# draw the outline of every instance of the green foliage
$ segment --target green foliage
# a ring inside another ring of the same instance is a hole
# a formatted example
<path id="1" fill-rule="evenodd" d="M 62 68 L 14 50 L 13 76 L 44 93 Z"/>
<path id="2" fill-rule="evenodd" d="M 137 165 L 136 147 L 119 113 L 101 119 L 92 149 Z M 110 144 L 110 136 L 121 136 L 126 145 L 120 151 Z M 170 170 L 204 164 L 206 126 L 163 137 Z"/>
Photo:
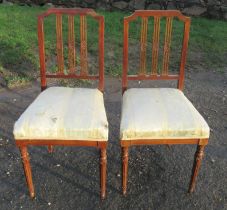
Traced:
<path id="1" fill-rule="evenodd" d="M 23 84 L 39 76 L 39 64 L 37 34 L 37 15 L 48 8 L 12 6 L 0 5 L 0 76 L 3 76 L 8 85 L 11 86 Z M 222 70 L 227 64 L 227 22 L 216 20 L 211 20 L 203 18 L 192 18 L 188 59 L 187 64 L 191 66 L 202 66 L 203 69 L 211 69 Z M 105 73 L 115 76 L 121 75 L 122 67 L 123 28 L 123 18 L 130 13 L 118 12 L 107 12 L 98 10 L 97 12 L 105 16 Z M 53 16 L 45 22 L 45 32 L 47 63 L 48 69 L 52 72 L 56 71 L 56 48 L 55 21 Z M 88 19 L 88 45 L 89 49 L 88 53 L 92 58 L 92 62 L 97 62 L 98 48 L 97 38 L 98 40 L 97 21 Z M 177 63 L 176 55 L 180 55 L 178 51 L 182 40 L 180 33 L 182 26 L 179 21 L 174 21 L 173 33 L 176 34 L 172 39 L 171 58 L 172 63 L 169 65 L 175 67 Z M 140 27 L 139 19 L 130 25 L 130 43 L 132 47 L 131 52 L 132 56 L 139 57 L 139 45 Z M 80 63 L 79 50 L 79 44 L 78 42 L 80 34 L 79 25 L 79 19 L 75 19 L 76 43 L 77 52 L 76 53 L 76 60 L 78 64 Z M 64 39 L 64 56 L 67 64 L 67 20 L 65 17 L 63 20 Z M 148 51 L 150 54 L 152 41 L 151 39 L 152 27 L 149 27 L 148 36 Z M 165 25 L 163 21 L 161 24 L 161 44 L 163 41 Z M 132 64 L 133 68 L 137 68 L 140 63 L 135 61 Z M 148 55 L 148 68 L 150 68 L 151 60 Z M 152 20 L 148 22 L 152 26 Z M 95 68 L 98 65 L 91 65 Z M 162 48 L 159 53 L 162 54 Z"/>

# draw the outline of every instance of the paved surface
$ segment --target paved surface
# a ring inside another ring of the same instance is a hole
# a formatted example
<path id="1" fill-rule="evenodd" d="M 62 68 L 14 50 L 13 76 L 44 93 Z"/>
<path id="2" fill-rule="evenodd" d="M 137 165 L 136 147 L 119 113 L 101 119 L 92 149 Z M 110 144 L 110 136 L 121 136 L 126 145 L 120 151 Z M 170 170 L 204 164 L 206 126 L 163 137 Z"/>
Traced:
<path id="1" fill-rule="evenodd" d="M 227 75 L 219 73 L 204 73 L 200 72 L 191 74 L 188 72 L 186 81 L 185 94 L 206 119 L 212 130 L 209 144 L 206 148 L 204 158 L 198 179 L 195 194 L 187 194 L 194 154 L 196 147 L 187 145 L 171 146 L 171 148 L 164 146 L 152 146 L 134 147 L 130 149 L 128 192 L 127 198 L 121 195 L 121 165 L 119 139 L 118 141 L 121 100 L 120 80 L 110 78 L 106 79 L 106 90 L 105 95 L 108 118 L 110 125 L 110 134 L 108 150 L 107 199 L 101 203 L 99 196 L 99 152 L 96 148 L 68 147 L 54 147 L 54 154 L 48 154 L 46 147 L 29 147 L 36 198 L 31 200 L 28 193 L 19 152 L 15 145 L 12 133 L 14 122 L 39 93 L 39 87 L 36 83 L 29 87 L 16 90 L 4 90 L 0 92 L 0 209 L 109 209 L 194 209 L 227 209 L 227 81 Z M 148 86 L 147 82 L 144 86 Z"/>

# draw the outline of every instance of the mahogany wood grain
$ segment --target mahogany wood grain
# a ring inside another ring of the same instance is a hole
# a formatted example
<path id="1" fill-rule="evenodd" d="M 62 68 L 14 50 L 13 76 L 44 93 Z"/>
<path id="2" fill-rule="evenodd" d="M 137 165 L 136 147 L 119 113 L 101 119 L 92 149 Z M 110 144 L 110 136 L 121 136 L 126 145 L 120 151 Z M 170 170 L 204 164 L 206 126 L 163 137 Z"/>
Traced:
<path id="1" fill-rule="evenodd" d="M 52 74 L 46 74 L 46 78 L 57 78 L 61 79 L 59 78 L 66 79 L 70 79 L 68 78 L 73 79 L 82 79 L 93 80 L 97 80 L 101 77 L 100 76 L 94 75 L 82 75 L 70 74 L 66 75 Z"/>
<path id="2" fill-rule="evenodd" d="M 129 160 L 128 153 L 128 148 L 129 147 L 125 146 L 123 147 L 122 148 L 122 185 L 123 195 L 126 195 L 127 189 L 127 185 L 128 169 L 128 158 Z"/>
<path id="3" fill-rule="evenodd" d="M 173 18 L 171 17 L 167 17 L 166 20 L 166 29 L 164 45 L 163 60 L 163 65 L 162 74 L 164 75 L 168 75 L 169 58 L 170 52 L 171 37 L 172 33 L 172 24 Z"/>
<path id="4" fill-rule="evenodd" d="M 187 19 L 186 23 L 185 21 L 184 29 L 183 46 L 181 53 L 181 57 L 180 70 L 180 79 L 178 81 L 178 89 L 183 90 L 184 85 L 185 69 L 186 60 L 188 44 L 189 39 L 190 25 L 190 19 Z"/>
<path id="5" fill-rule="evenodd" d="M 173 145 L 182 144 L 190 144 L 207 145 L 208 143 L 208 139 L 137 139 L 133 140 L 121 140 L 121 145 L 122 147 L 126 146 L 143 145 L 152 145 L 169 144 Z"/>
<path id="6" fill-rule="evenodd" d="M 83 75 L 87 75 L 88 72 L 87 67 L 88 69 L 87 64 L 88 66 L 87 61 L 87 21 L 86 16 L 82 15 L 80 17 L 80 30 L 81 42 L 80 55 L 81 69 L 81 73 L 79 74 Z"/>
<path id="7" fill-rule="evenodd" d="M 177 75 L 137 75 L 139 76 L 135 75 L 129 75 L 131 76 L 127 76 L 127 80 L 178 80 L 179 78 L 179 76 Z"/>
<path id="8" fill-rule="evenodd" d="M 39 49 L 40 65 L 41 87 L 42 92 L 47 86 L 47 78 L 72 78 L 77 79 L 98 80 L 99 82 L 98 88 L 103 92 L 104 88 L 104 17 L 97 14 L 91 9 L 66 9 L 52 8 L 38 16 L 38 39 Z M 71 140 L 57 139 L 15 139 L 17 145 L 20 149 L 23 162 L 24 170 L 31 198 L 35 196 L 29 159 L 27 150 L 27 146 L 47 146 L 49 152 L 52 152 L 54 146 L 78 146 L 95 147 L 100 149 L 100 185 L 101 191 L 100 195 L 103 200 L 106 196 L 106 175 L 107 155 L 106 157 L 107 140 L 103 139 L 86 140 L 80 139 Z M 96 20 L 99 24 L 99 73 L 98 75 L 89 75 L 87 69 L 87 29 L 86 16 L 90 16 Z M 56 15 L 56 34 L 57 58 L 58 72 L 54 74 L 47 73 L 46 67 L 45 50 L 44 18 L 45 18 L 52 14 Z M 82 55 L 82 69 L 81 74 L 77 74 L 76 70 L 75 47 L 74 20 L 75 14 L 81 17 L 81 24 L 80 28 L 82 33 L 81 35 L 82 47 L 81 51 Z M 64 68 L 63 43 L 62 18 L 63 14 L 68 16 L 68 62 L 69 74 Z"/>
<path id="9" fill-rule="evenodd" d="M 141 34 L 140 49 L 141 47 L 140 52 L 140 69 L 139 73 L 140 75 L 144 75 L 146 72 L 146 59 L 147 43 L 147 39 L 148 23 L 148 19 L 147 17 L 143 17 L 142 20 Z"/>
<path id="10" fill-rule="evenodd" d="M 191 179 L 189 187 L 189 193 L 192 193 L 195 189 L 196 180 L 198 175 L 199 169 L 200 169 L 202 160 L 204 156 L 204 153 L 205 145 L 198 145 L 197 148 L 197 150 L 195 154 L 194 163 L 192 171 Z"/>
<path id="11" fill-rule="evenodd" d="M 75 70 L 76 66 L 76 58 L 75 41 L 74 24 L 74 17 L 73 15 L 69 15 L 68 18 L 68 57 L 69 69 L 69 73 L 71 74 L 75 73 L 76 69 Z"/>
<path id="12" fill-rule="evenodd" d="M 34 188 L 32 178 L 32 174 L 31 170 L 30 161 L 27 149 L 27 146 L 21 146 L 19 147 L 21 154 L 22 161 L 23 163 L 24 171 L 28 187 L 31 199 L 32 198 L 36 197 L 35 196 Z"/>
<path id="13" fill-rule="evenodd" d="M 182 15 L 180 11 L 172 10 L 165 11 L 161 10 L 137 10 L 130 16 L 124 18 L 123 62 L 122 83 L 122 94 L 127 88 L 129 80 L 178 80 L 178 89 L 183 90 L 184 80 L 184 71 L 189 38 L 190 22 L 190 18 Z M 198 145 L 197 153 L 196 151 L 195 158 L 189 190 L 189 192 L 193 192 L 195 188 L 196 177 L 198 176 L 198 172 L 200 167 L 202 158 L 204 154 L 204 148 L 208 143 L 208 139 L 200 139 L 196 138 L 188 139 L 177 138 L 175 139 L 139 139 L 129 140 L 123 139 L 121 140 L 122 154 L 122 188 L 124 196 L 127 190 L 128 162 L 128 151 L 129 147 L 133 146 L 142 145 L 170 145 L 187 144 L 191 145 L 194 144 Z M 143 18 L 142 19 L 141 43 L 140 70 L 138 75 L 128 75 L 128 46 L 129 28 L 130 22 L 135 20 L 139 17 Z M 183 40 L 181 52 L 181 56 L 179 74 L 175 75 L 169 74 L 169 69 L 170 48 L 172 33 L 172 24 L 173 18 L 177 18 L 184 23 Z M 147 30 L 147 24 L 146 20 L 150 17 L 154 17 L 154 24 L 152 44 L 152 57 L 151 74 L 146 73 L 146 45 L 147 39 L 146 34 Z M 161 72 L 159 74 L 158 63 L 159 59 L 160 31 L 160 19 L 162 18 L 166 19 L 166 25 L 164 45 L 163 54 L 163 63 Z"/>
<path id="14" fill-rule="evenodd" d="M 53 146 L 51 145 L 48 146 L 48 151 L 49 153 L 53 153 Z"/>
<path id="15" fill-rule="evenodd" d="M 98 140 L 100 141 L 92 140 L 63 140 L 59 139 L 37 140 L 32 139 L 22 140 L 17 140 L 16 138 L 16 144 L 18 147 L 30 145 L 37 146 L 85 146 L 101 148 L 106 148 L 108 142 L 105 140 Z"/>
<path id="16" fill-rule="evenodd" d="M 57 44 L 56 42 L 57 50 L 57 59 L 58 69 L 58 73 L 61 74 L 59 75 L 64 74 L 64 64 L 63 47 L 63 42 L 62 25 L 62 16 L 61 14 L 57 14 L 56 17 L 56 38 Z"/>
<path id="17" fill-rule="evenodd" d="M 38 38 L 39 52 L 40 68 L 41 87 L 41 91 L 45 90 L 47 85 L 46 76 L 45 78 L 46 71 L 45 54 L 44 37 L 44 30 L 43 19 L 40 17 L 38 17 Z"/>
<path id="18" fill-rule="evenodd" d="M 108 142 L 106 140 L 100 141 L 75 140 L 58 140 L 55 139 L 51 140 L 16 140 L 16 145 L 20 148 L 21 152 L 21 156 L 23 161 L 24 169 L 25 174 L 31 198 L 34 198 L 35 195 L 34 190 L 32 179 L 32 175 L 31 170 L 28 153 L 27 150 L 27 146 L 48 146 L 48 151 L 51 152 L 53 151 L 53 145 L 58 146 L 87 146 L 100 148 L 100 185 L 101 191 L 100 195 L 101 199 L 105 199 L 106 195 L 106 171 L 107 159 L 106 152 L 107 144 Z"/>
<path id="19" fill-rule="evenodd" d="M 150 79 L 152 80 L 157 79 L 161 79 L 165 80 L 172 79 L 171 74 L 169 74 L 169 65 L 170 49 L 172 33 L 172 26 L 173 18 L 178 18 L 184 25 L 183 38 L 184 36 L 181 50 L 180 66 L 178 75 L 173 75 L 176 80 L 178 80 L 178 88 L 183 91 L 184 77 L 184 71 L 186 59 L 186 55 L 188 46 L 189 35 L 190 25 L 190 18 L 182 15 L 180 11 L 174 10 L 162 11 L 164 10 L 137 10 L 130 16 L 124 18 L 124 22 L 123 59 L 122 85 L 122 93 L 127 89 L 128 81 L 129 79 L 138 80 Z M 142 18 L 142 26 L 140 42 L 141 43 L 140 56 L 140 68 L 139 75 L 132 75 L 128 76 L 128 64 L 129 60 L 128 53 L 128 43 L 130 22 L 135 21 L 138 17 Z M 146 74 L 146 54 L 147 33 L 148 27 L 147 23 L 148 17 L 152 17 L 154 20 L 153 41 L 152 52 L 152 65 L 151 74 Z M 159 75 L 158 72 L 159 51 L 160 37 L 160 19 L 165 17 L 166 21 L 165 37 L 163 51 L 163 58 L 162 69 Z"/>
<path id="20" fill-rule="evenodd" d="M 90 9 L 58 8 L 52 8 L 41 14 L 38 17 L 38 38 L 39 48 L 40 66 L 41 86 L 41 90 L 45 90 L 47 86 L 46 78 L 53 78 L 72 79 L 70 78 L 79 79 L 86 79 L 99 80 L 98 89 L 103 92 L 104 86 L 104 17 L 97 14 L 94 10 Z M 45 45 L 44 22 L 44 18 L 46 18 L 52 14 L 56 15 L 56 22 L 57 50 L 57 59 L 58 73 L 53 74 L 51 73 L 47 73 L 46 65 L 45 52 Z M 99 60 L 99 64 L 98 75 L 89 75 L 88 71 L 87 50 L 87 24 L 86 17 L 90 16 L 98 22 L 99 26 L 98 31 L 99 35 L 98 37 L 99 47 L 98 51 Z M 81 47 L 80 51 L 81 57 L 80 56 L 81 64 L 81 70 L 80 74 L 76 74 L 76 53 L 75 44 L 74 21 L 74 16 L 76 15 L 80 16 L 80 32 L 81 36 L 80 39 Z M 64 50 L 63 42 L 63 38 L 62 23 L 63 25 L 62 16 L 67 14 L 68 18 L 68 64 L 69 62 L 68 69 L 65 69 L 64 61 L 64 57 L 63 48 Z"/>
<path id="21" fill-rule="evenodd" d="M 101 199 L 105 199 L 106 195 L 106 171 L 107 161 L 106 148 L 102 148 L 101 150 L 100 148 L 100 181 L 101 195 Z"/>
<path id="22" fill-rule="evenodd" d="M 104 18 L 105 17 L 101 16 L 99 18 L 99 87 L 98 87 L 100 91 L 104 92 Z"/>
<path id="23" fill-rule="evenodd" d="M 160 26 L 160 17 L 154 17 L 154 31 L 152 46 L 152 71 L 151 69 L 152 75 L 157 75 L 158 69 L 158 60 L 159 46 L 159 42 Z"/>

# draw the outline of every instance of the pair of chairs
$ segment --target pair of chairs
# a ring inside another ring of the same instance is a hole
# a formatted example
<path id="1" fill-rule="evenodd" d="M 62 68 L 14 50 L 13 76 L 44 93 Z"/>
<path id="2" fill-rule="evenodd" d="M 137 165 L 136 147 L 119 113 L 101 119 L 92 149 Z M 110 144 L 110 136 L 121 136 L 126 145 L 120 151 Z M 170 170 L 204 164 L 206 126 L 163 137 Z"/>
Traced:
<path id="1" fill-rule="evenodd" d="M 100 174 L 101 198 L 104 199 L 106 195 L 106 173 L 107 157 L 106 153 L 108 138 L 108 124 L 103 100 L 104 80 L 104 17 L 96 14 L 92 9 L 49 9 L 48 11 L 38 16 L 38 33 L 40 64 L 41 84 L 41 93 L 19 118 L 14 127 L 14 136 L 21 153 L 26 178 L 31 198 L 35 196 L 27 146 L 48 146 L 48 151 L 52 152 L 54 146 L 88 146 L 100 148 Z M 124 19 L 123 72 L 122 77 L 122 87 L 123 99 L 120 132 L 120 142 L 122 149 L 122 182 L 123 194 L 126 194 L 129 152 L 129 147 L 138 145 L 177 144 L 197 144 L 189 192 L 193 192 L 195 188 L 195 183 L 204 153 L 204 149 L 208 142 L 209 134 L 209 127 L 203 118 L 183 93 L 184 73 L 189 36 L 190 18 L 184 16 L 178 11 L 137 11 Z M 56 15 L 56 23 L 57 57 L 58 73 L 52 75 L 46 71 L 44 32 L 44 19 L 51 14 Z M 99 23 L 99 75 L 89 75 L 87 59 L 87 26 L 86 19 L 87 15 L 93 17 Z M 128 75 L 129 23 L 139 17 L 142 21 L 140 51 L 140 69 L 138 75 Z M 179 74 L 173 75 L 168 72 L 171 35 L 172 31 L 172 22 L 175 17 L 184 24 L 183 42 L 181 51 L 180 66 Z M 98 89 L 87 88 L 47 87 L 47 78 L 68 78 L 98 80 Z M 178 80 L 178 88 L 127 88 L 130 80 Z M 149 17 L 153 18 L 152 64 L 150 73 L 146 73 L 146 57 L 148 22 Z M 65 72 L 64 65 L 62 22 L 62 15 L 68 15 L 68 73 Z M 76 71 L 74 20 L 75 15 L 80 16 L 80 72 Z M 166 19 L 164 48 L 163 55 L 163 63 L 161 72 L 158 71 L 159 45 L 160 26 L 161 18 Z"/>

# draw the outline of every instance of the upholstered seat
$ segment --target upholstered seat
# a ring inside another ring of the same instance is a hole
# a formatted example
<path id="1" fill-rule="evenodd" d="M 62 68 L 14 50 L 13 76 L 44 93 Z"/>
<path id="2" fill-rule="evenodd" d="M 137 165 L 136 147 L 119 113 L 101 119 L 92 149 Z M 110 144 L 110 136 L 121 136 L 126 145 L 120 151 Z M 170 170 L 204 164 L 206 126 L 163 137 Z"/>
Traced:
<path id="1" fill-rule="evenodd" d="M 209 138 L 209 128 L 206 122 L 192 104 L 185 96 L 181 90 L 169 88 L 132 88 L 124 92 L 123 99 L 122 112 L 120 132 L 122 140 L 145 139 L 174 139 Z"/>
<path id="2" fill-rule="evenodd" d="M 14 128 L 14 136 L 16 140 L 31 139 L 40 139 L 44 140 L 48 139 L 61 140 L 108 140 L 108 124 L 104 107 L 103 94 L 98 89 L 78 88 L 56 87 L 50 87 L 41 93 L 35 100 L 26 110 L 16 122 Z"/>

